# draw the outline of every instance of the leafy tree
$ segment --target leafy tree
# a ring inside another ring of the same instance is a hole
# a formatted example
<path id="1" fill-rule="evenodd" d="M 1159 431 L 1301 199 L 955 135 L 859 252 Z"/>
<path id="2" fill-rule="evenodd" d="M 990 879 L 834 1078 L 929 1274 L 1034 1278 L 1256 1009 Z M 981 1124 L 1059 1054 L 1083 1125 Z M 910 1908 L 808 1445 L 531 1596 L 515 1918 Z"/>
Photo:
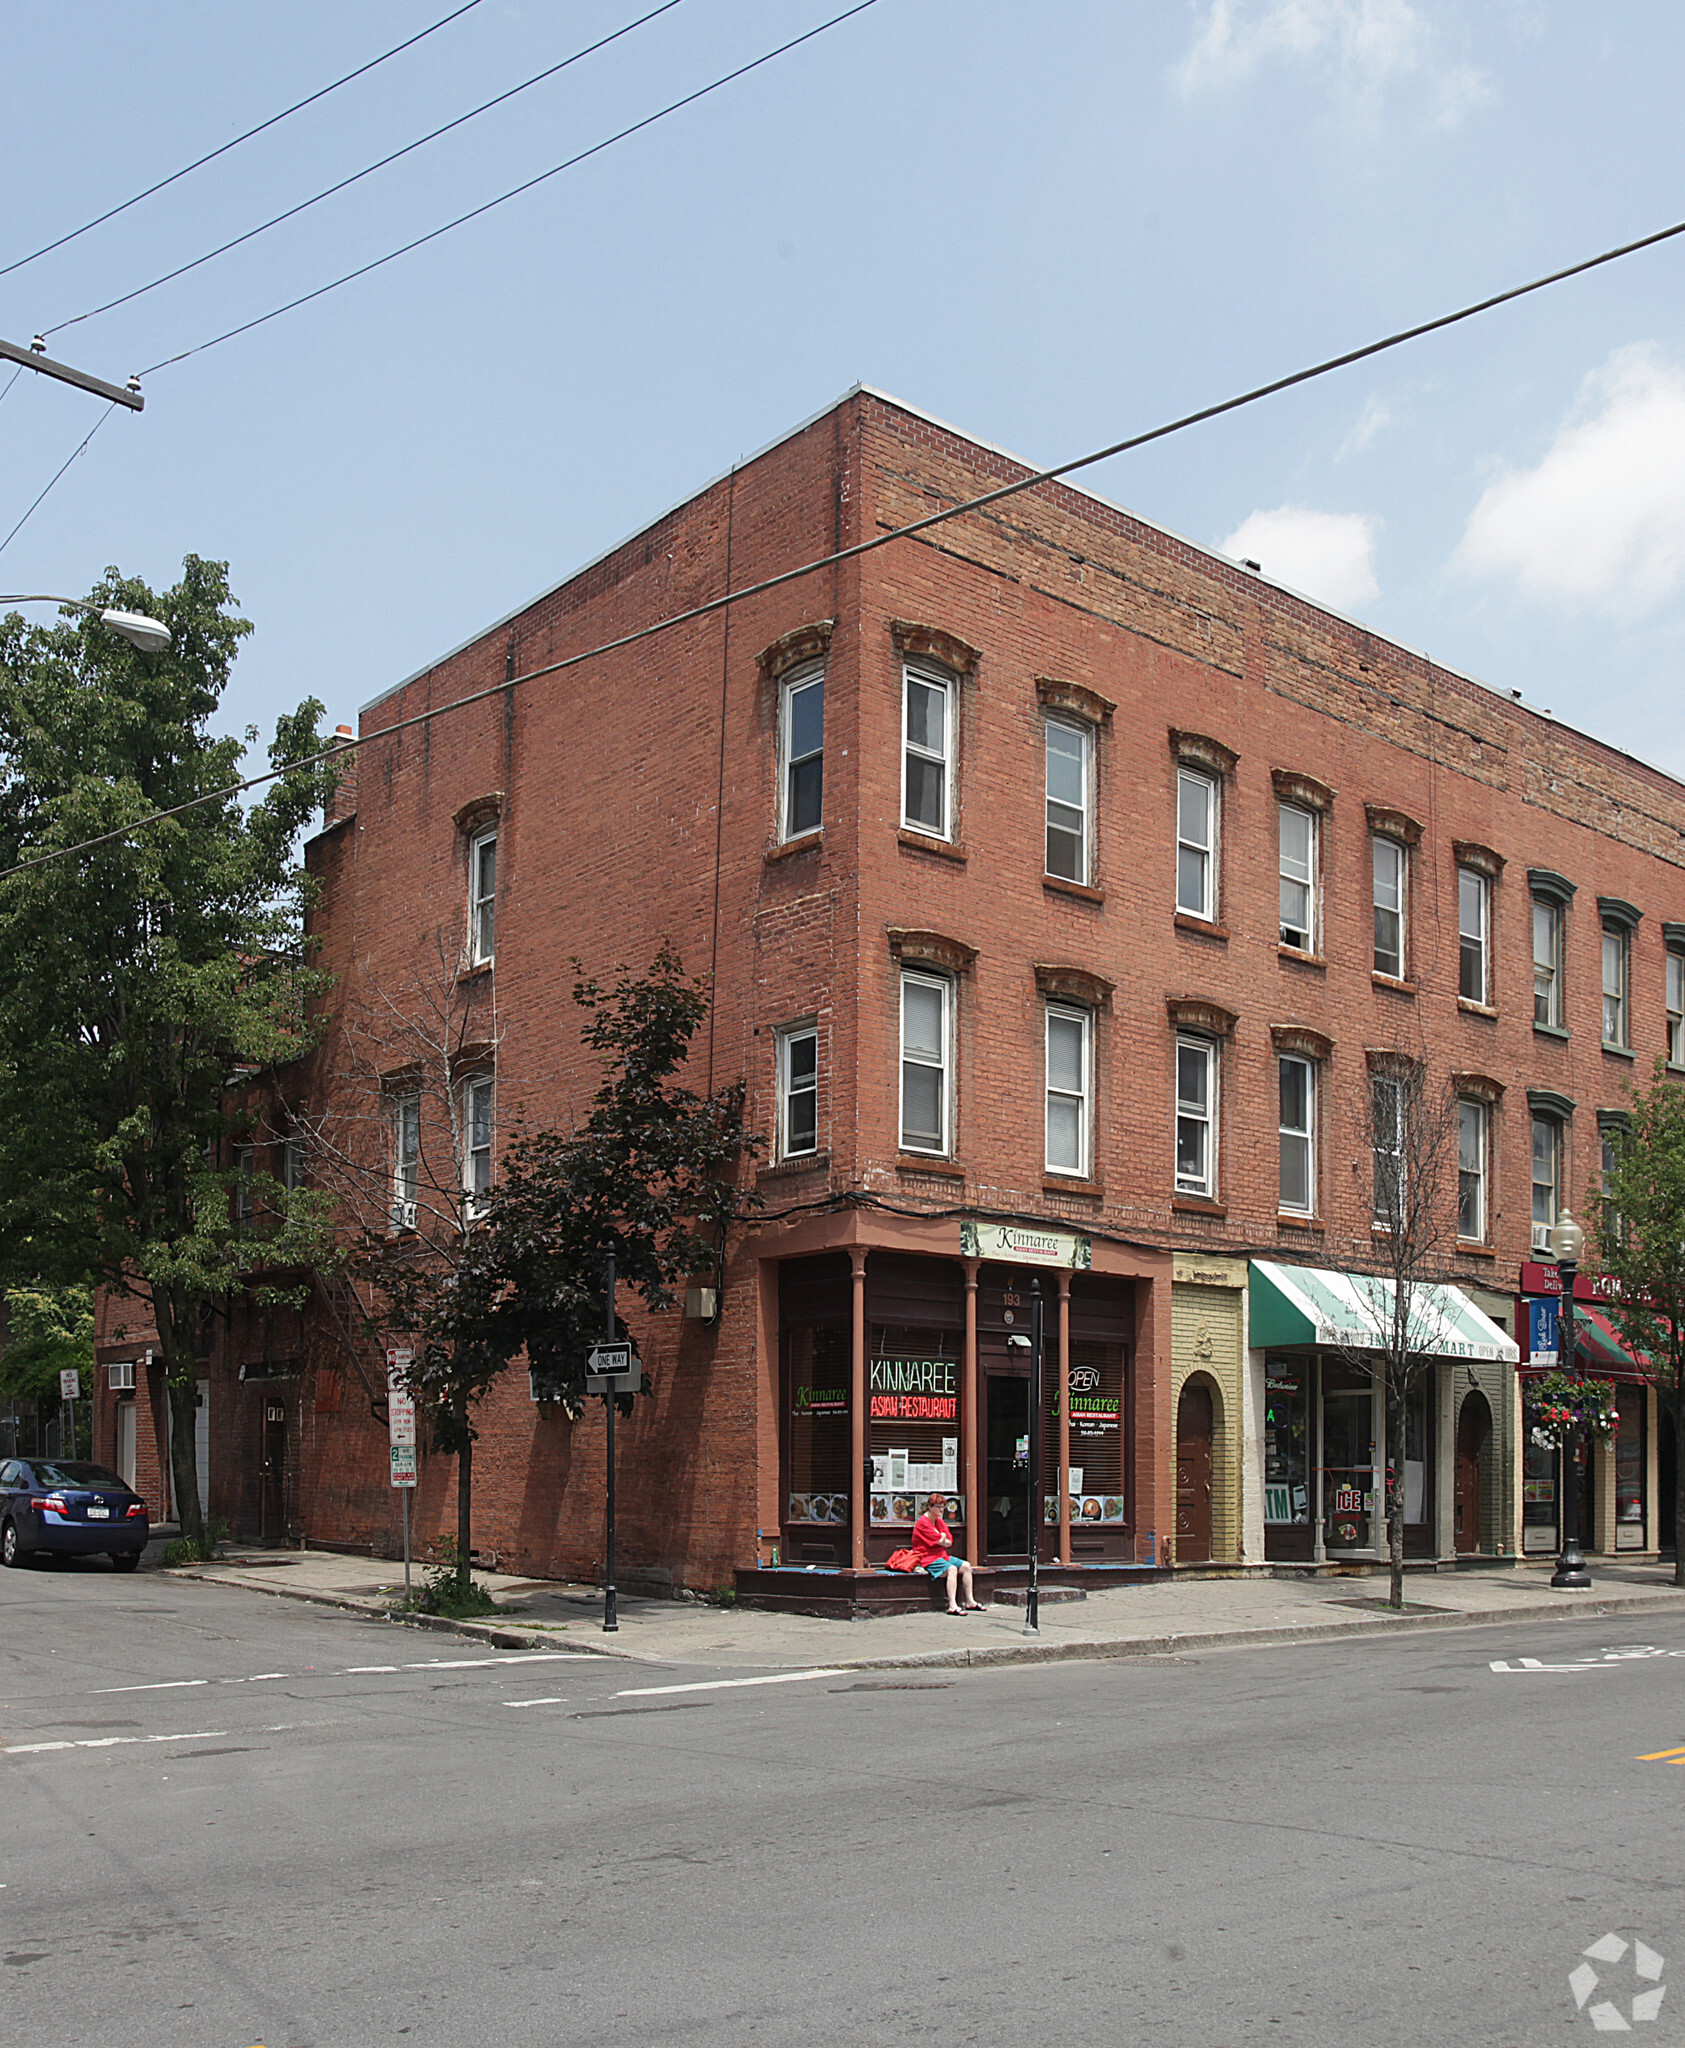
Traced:
<path id="1" fill-rule="evenodd" d="M 93 1289 L 72 1285 L 61 1287 L 11 1287 L 4 1293 L 5 1319 L 10 1336 L 0 1357 L 0 1392 L 26 1400 L 57 1393 L 60 1371 L 73 1368 L 80 1373 L 84 1389 L 90 1386 L 95 1362 Z"/>
<path id="2" fill-rule="evenodd" d="M 1660 1400 L 1672 1420 L 1677 1444 L 1685 1434 L 1685 1088 L 1668 1075 L 1665 1061 L 1658 1061 L 1650 1089 L 1632 1090 L 1629 1122 L 1610 1132 L 1612 1160 L 1603 1178 L 1601 1207 L 1592 1232 L 1602 1270 L 1617 1283 L 1619 1292 L 1605 1305 L 1630 1348 L 1649 1359 Z M 1685 1467 L 1676 1459 L 1675 1528 L 1685 1513 Z M 1685 1586 L 1685 1545 L 1678 1547 L 1674 1582 Z"/>
<path id="3" fill-rule="evenodd" d="M 121 830 L 154 811 L 186 805 L 236 781 L 246 740 L 211 732 L 240 641 L 252 628 L 232 611 L 225 565 L 187 557 L 179 584 L 159 594 L 111 569 L 92 602 L 163 618 L 173 642 L 161 653 L 143 654 L 84 614 L 58 626 L 31 626 L 15 613 L 0 621 L 0 870 L 0 960 L 0 1276 L 99 1284 L 149 1300 L 168 1385 L 190 1391 L 206 1307 L 273 1269 L 309 1263 L 321 1244 L 321 1202 L 222 1164 L 227 1142 L 255 1112 L 229 1093 L 230 1080 L 304 1050 L 304 998 L 323 983 L 300 958 L 304 878 L 293 854 L 300 829 L 332 791 L 332 771 L 302 762 L 322 747 L 314 699 L 279 720 L 269 761 L 288 770 L 255 804 L 217 797 L 132 833 Z M 171 1463 L 177 1509 L 188 1537 L 201 1538 L 191 1398 L 172 1401 Z M 262 1230 L 238 1215 L 231 1194 L 243 1180 L 268 1213 Z M 114 831 L 123 836 L 35 865 L 19 866 Z M 259 1288 L 259 1298 L 292 1299 L 286 1289 Z"/>

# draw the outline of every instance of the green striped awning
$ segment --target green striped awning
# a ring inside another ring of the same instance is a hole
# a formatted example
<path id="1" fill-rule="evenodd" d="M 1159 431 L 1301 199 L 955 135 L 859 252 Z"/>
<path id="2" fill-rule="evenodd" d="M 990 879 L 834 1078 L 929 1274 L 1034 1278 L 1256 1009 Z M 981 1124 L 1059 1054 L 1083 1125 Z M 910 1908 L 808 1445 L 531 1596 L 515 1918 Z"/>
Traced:
<path id="1" fill-rule="evenodd" d="M 1384 1276 L 1353 1274 L 1253 1260 L 1250 1265 L 1250 1344 L 1260 1348 L 1329 1346 L 1375 1351 L 1390 1341 L 1394 1304 L 1392 1281 Z M 1519 1362 L 1519 1347 L 1459 1289 L 1449 1284 L 1418 1283 L 1410 1294 L 1410 1349 L 1422 1355 L 1510 1363 Z"/>

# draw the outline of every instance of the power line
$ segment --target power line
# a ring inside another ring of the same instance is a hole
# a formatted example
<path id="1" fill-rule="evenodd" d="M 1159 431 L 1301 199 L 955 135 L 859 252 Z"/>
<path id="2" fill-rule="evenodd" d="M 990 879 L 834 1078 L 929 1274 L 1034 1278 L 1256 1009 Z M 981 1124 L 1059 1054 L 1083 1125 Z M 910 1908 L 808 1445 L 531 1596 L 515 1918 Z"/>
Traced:
<path id="1" fill-rule="evenodd" d="M 0 554 L 4 551 L 51 491 L 85 450 L 94 436 L 117 408 L 114 404 L 108 403 L 106 412 L 99 417 L 67 459 L 0 543 Z"/>
<path id="2" fill-rule="evenodd" d="M 481 0 L 470 0 L 433 24 L 185 166 L 83 224 L 0 269 L 0 276 L 5 276 L 76 239 L 117 216 L 375 68 L 438 31 L 479 5 Z"/>
<path id="3" fill-rule="evenodd" d="M 1030 472 L 1018 480 L 687 609 L 575 654 L 333 745 L 289 764 L 154 812 L 93 838 L 21 861 L 0 872 L 0 880 L 96 848 L 207 803 L 222 801 L 309 767 L 501 695 L 516 687 L 569 669 L 711 615 L 731 605 L 996 504 L 1021 493 L 1232 412 L 1592 270 L 1685 234 L 1684 221 L 1278 378 L 1063 463 Z"/>
<path id="4" fill-rule="evenodd" d="M 681 4 L 683 0 L 664 0 L 656 8 L 498 95 L 211 250 L 122 295 L 41 331 L 47 336 L 121 307 L 245 244 L 470 121 L 552 77 Z"/>
<path id="5" fill-rule="evenodd" d="M 607 138 L 426 233 L 316 289 L 137 373 L 144 377 L 229 341 L 330 293 L 439 238 L 608 149 L 876 5 L 878 0 L 857 0 L 854 6 L 635 122 Z"/>

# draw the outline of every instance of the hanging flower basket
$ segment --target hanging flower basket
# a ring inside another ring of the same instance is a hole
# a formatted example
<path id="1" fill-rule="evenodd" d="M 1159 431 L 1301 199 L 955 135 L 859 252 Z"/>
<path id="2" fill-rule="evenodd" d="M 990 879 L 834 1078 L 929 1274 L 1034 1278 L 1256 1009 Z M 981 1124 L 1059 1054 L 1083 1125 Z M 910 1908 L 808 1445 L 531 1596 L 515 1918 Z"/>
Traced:
<path id="1" fill-rule="evenodd" d="M 1532 1411 L 1532 1440 L 1542 1448 L 1559 1448 L 1572 1431 L 1588 1439 L 1612 1437 L 1619 1423 L 1614 1386 L 1609 1382 L 1582 1378 L 1557 1370 L 1544 1375 L 1530 1385 L 1527 1398 Z"/>

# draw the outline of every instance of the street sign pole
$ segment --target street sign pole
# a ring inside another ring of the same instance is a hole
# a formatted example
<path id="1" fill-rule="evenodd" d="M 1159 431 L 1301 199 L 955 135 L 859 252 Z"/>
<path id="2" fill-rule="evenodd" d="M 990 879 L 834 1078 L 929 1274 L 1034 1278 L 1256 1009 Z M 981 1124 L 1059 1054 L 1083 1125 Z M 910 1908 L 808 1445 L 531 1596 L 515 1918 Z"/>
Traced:
<path id="1" fill-rule="evenodd" d="M 1032 1279 L 1032 1318 L 1028 1424 L 1029 1506 L 1027 1544 L 1028 1558 L 1025 1635 L 1039 1635 L 1038 1569 L 1040 1534 L 1044 1514 L 1041 1472 L 1041 1418 L 1043 1375 L 1043 1304 L 1039 1275 Z"/>
<path id="2" fill-rule="evenodd" d="M 607 1421 L 606 1438 L 606 1576 L 603 1627 L 604 1632 L 618 1632 L 615 1574 L 615 1428 L 617 1393 L 611 1389 L 604 1394 Z M 615 1263 L 612 1246 L 606 1254 L 606 1314 L 605 1339 L 610 1346 L 616 1342 L 615 1287 Z"/>
<path id="3" fill-rule="evenodd" d="M 405 1601 L 411 1593 L 410 1490 L 419 1482 L 414 1394 L 407 1381 L 413 1359 L 412 1351 L 391 1349 L 387 1351 L 390 1484 L 401 1492 Z"/>

